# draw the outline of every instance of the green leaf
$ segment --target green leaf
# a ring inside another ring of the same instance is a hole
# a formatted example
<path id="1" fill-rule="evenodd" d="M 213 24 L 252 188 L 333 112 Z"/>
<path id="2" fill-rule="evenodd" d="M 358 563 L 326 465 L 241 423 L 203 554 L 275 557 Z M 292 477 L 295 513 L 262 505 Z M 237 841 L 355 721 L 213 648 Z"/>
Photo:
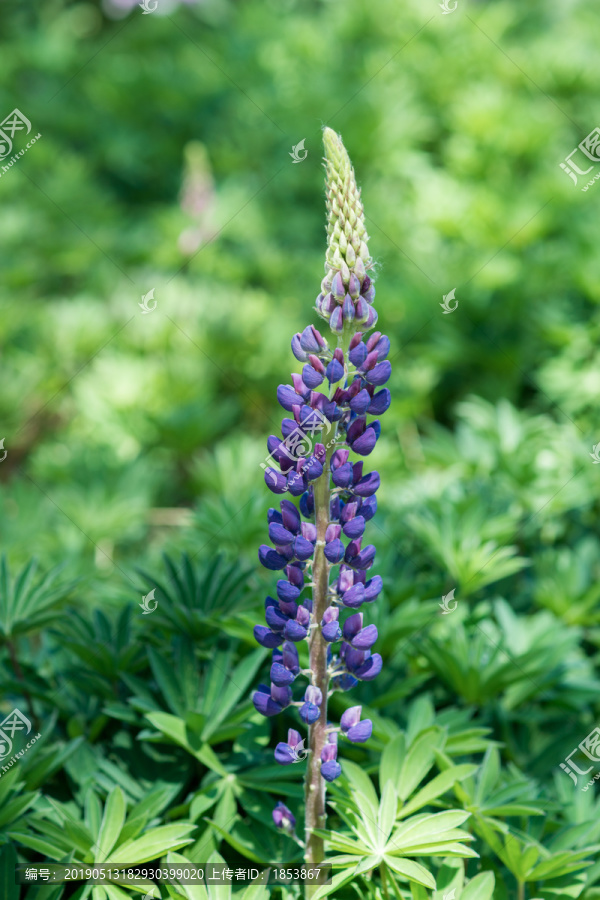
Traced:
<path id="1" fill-rule="evenodd" d="M 6 844 L 0 848 L 0 897 L 4 900 L 19 900 L 20 888 L 15 882 L 15 870 L 17 859 L 15 848 L 13 844 Z"/>
<path id="2" fill-rule="evenodd" d="M 405 859 L 399 859 L 386 854 L 384 857 L 385 864 L 395 872 L 407 880 L 412 881 L 431 889 L 435 889 L 436 883 L 433 877 L 425 867 L 411 860 Z"/>
<path id="3" fill-rule="evenodd" d="M 421 733 L 408 750 L 401 771 L 397 786 L 399 796 L 402 801 L 406 800 L 425 776 L 433 764 L 434 756 L 434 748 L 439 744 L 440 736 L 440 730 L 436 727 L 432 727 Z"/>
<path id="4" fill-rule="evenodd" d="M 126 812 L 126 800 L 120 787 L 115 786 L 108 796 L 97 842 L 94 862 L 99 863 L 106 861 L 120 834 L 125 820 Z"/>
<path id="5" fill-rule="evenodd" d="M 225 777 L 229 774 L 208 744 L 201 743 L 199 738 L 190 733 L 182 719 L 167 713 L 159 712 L 146 713 L 146 717 L 153 726 L 174 742 L 185 749 L 210 769 Z M 191 741 L 197 742 L 197 746 L 192 745 Z"/>
<path id="6" fill-rule="evenodd" d="M 387 782 L 384 788 L 379 809 L 378 821 L 379 835 L 379 841 L 383 847 L 389 838 L 395 822 L 398 801 L 395 788 L 392 782 Z"/>
<path id="7" fill-rule="evenodd" d="M 331 884 L 320 885 L 310 900 L 320 900 L 334 891 L 342 887 L 354 878 L 354 868 L 337 873 L 332 876 Z"/>
<path id="8" fill-rule="evenodd" d="M 128 863 L 141 863 L 156 859 L 172 849 L 177 849 L 192 842 L 189 836 L 194 827 L 191 823 L 184 822 L 158 827 L 148 832 L 138 839 L 124 843 L 111 854 L 110 862 L 115 864 Z"/>
<path id="9" fill-rule="evenodd" d="M 475 876 L 468 884 L 460 896 L 460 900 L 491 900 L 494 891 L 495 883 L 495 877 L 493 871 L 486 871 Z"/>
<path id="10" fill-rule="evenodd" d="M 478 767 L 471 764 L 461 764 L 463 765 L 454 766 L 440 773 L 429 782 L 404 806 L 400 810 L 398 814 L 398 818 L 404 818 L 421 808 L 443 794 L 451 788 L 457 781 L 461 781 L 474 773 Z"/>
<path id="11" fill-rule="evenodd" d="M 398 785 L 401 771 L 405 755 L 405 735 L 401 732 L 386 744 L 381 755 L 379 774 L 379 780 L 381 791 L 387 782 L 391 782 L 394 786 Z"/>

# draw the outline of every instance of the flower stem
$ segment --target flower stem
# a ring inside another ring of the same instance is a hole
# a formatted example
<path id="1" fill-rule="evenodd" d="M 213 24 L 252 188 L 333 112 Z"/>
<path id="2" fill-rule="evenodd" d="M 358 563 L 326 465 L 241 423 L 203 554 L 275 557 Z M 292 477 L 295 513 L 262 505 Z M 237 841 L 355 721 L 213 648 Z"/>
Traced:
<path id="1" fill-rule="evenodd" d="M 313 866 L 324 860 L 324 840 L 311 832 L 314 828 L 325 828 L 325 781 L 320 774 L 321 752 L 328 739 L 327 730 L 327 695 L 329 678 L 327 660 L 327 646 L 318 627 L 311 631 L 309 643 L 310 668 L 314 676 L 314 685 L 320 688 L 323 696 L 319 719 L 309 727 L 309 744 L 310 750 L 305 785 L 306 864 Z M 324 553 L 325 533 L 330 521 L 330 462 L 333 449 L 327 452 L 323 473 L 314 485 L 314 494 L 317 540 L 313 571 L 313 620 L 319 624 L 328 605 L 329 565 Z M 307 884 L 307 899 L 311 894 L 311 889 Z"/>

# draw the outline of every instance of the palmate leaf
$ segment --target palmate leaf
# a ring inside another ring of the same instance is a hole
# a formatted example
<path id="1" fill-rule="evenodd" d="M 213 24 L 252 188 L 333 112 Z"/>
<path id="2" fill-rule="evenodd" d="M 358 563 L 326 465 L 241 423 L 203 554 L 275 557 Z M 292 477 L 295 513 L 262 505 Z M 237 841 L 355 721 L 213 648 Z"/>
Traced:
<path id="1" fill-rule="evenodd" d="M 153 616 L 153 621 L 164 628 L 190 637 L 201 645 L 206 644 L 210 631 L 206 626 L 211 625 L 220 632 L 227 617 L 233 616 L 245 607 L 251 570 L 243 569 L 237 564 L 226 562 L 222 556 L 217 556 L 209 562 L 193 562 L 189 555 L 184 553 L 178 566 L 168 554 L 163 556 L 166 573 L 166 579 L 159 579 L 149 573 L 139 571 L 148 586 L 144 590 L 156 588 L 157 609 Z"/>
<path id="2" fill-rule="evenodd" d="M 187 885 L 177 881 L 176 885 L 167 885 L 168 895 L 176 900 L 181 900 L 182 896 L 186 900 L 231 900 L 233 895 L 231 882 L 219 885 L 199 883 L 192 885 Z M 235 900 L 268 900 L 270 893 L 266 885 L 262 884 L 248 884 L 243 890 L 235 892 Z M 175 852 L 169 852 L 166 861 L 168 867 L 183 868 L 191 863 L 187 857 Z M 219 853 L 213 852 L 207 861 L 207 867 L 211 865 L 222 865 L 226 862 Z"/>
<path id="3" fill-rule="evenodd" d="M 0 559 L 0 639 L 9 640 L 15 637 L 37 631 L 55 621 L 59 611 L 66 603 L 77 582 L 60 582 L 58 577 L 63 567 L 58 567 L 38 577 L 38 566 L 36 561 L 32 560 L 24 566 L 12 581 L 4 554 Z"/>
<path id="4" fill-rule="evenodd" d="M 83 813 L 73 803 L 65 804 L 46 796 L 47 807 L 27 818 L 28 831 L 11 831 L 10 836 L 24 846 L 42 853 L 47 858 L 60 861 L 70 854 L 74 862 L 87 865 L 107 861 L 116 865 L 141 863 L 156 859 L 172 849 L 178 849 L 192 842 L 190 835 L 195 827 L 193 823 L 182 821 L 145 830 L 151 820 L 164 803 L 164 792 L 159 789 L 151 792 L 142 802 L 135 804 L 126 816 L 126 797 L 117 785 L 109 794 L 103 809 L 93 789 L 89 788 L 84 799 Z"/>
<path id="5" fill-rule="evenodd" d="M 130 704 L 144 711 L 148 720 L 163 734 L 171 738 L 190 752 L 196 752 L 203 743 L 218 743 L 244 734 L 253 707 L 247 694 L 268 651 L 261 647 L 255 649 L 242 658 L 238 665 L 233 665 L 233 648 L 226 651 L 216 650 L 200 673 L 191 640 L 177 638 L 174 661 L 150 648 L 148 654 L 155 681 L 162 696 L 163 703 L 174 715 L 160 711 L 147 711 L 149 705 L 158 708 L 158 703 L 149 691 L 130 678 L 125 679 L 133 691 L 141 690 L 143 696 L 130 698 Z M 142 739 L 156 740 L 156 735 L 142 732 Z"/>

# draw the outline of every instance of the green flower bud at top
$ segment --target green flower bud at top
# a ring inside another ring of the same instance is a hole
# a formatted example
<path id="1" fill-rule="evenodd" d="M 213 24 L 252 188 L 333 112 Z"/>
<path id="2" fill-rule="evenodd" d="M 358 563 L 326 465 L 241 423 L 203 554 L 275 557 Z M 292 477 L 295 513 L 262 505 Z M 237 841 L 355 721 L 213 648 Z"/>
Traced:
<path id="1" fill-rule="evenodd" d="M 327 222 L 328 243 L 325 266 L 326 275 L 322 282 L 320 300 L 317 304 L 318 314 L 329 320 L 332 330 L 341 334 L 346 323 L 354 328 L 359 324 L 366 324 L 366 331 L 375 325 L 377 318 L 375 311 L 369 308 L 375 295 L 372 273 L 368 274 L 374 264 L 367 247 L 369 237 L 366 230 L 363 207 L 352 164 L 341 137 L 330 128 L 325 128 L 323 134 L 325 154 Z"/>
<path id="2" fill-rule="evenodd" d="M 340 136 L 330 128 L 324 128 L 323 137 L 325 152 L 327 221 L 328 246 L 326 256 L 327 269 L 332 270 L 331 279 L 337 270 L 341 272 L 347 287 L 351 274 L 355 274 L 361 284 L 372 262 L 367 245 L 369 237 L 366 230 L 363 207 L 353 168 L 349 156 Z"/>

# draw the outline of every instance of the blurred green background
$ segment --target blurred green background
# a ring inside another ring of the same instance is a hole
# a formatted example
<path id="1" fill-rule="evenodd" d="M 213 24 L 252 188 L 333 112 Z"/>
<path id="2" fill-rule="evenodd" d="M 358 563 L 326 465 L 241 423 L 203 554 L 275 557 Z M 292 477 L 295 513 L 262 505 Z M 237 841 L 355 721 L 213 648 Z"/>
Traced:
<path id="1" fill-rule="evenodd" d="M 1 1 L 0 117 L 21 109 L 41 138 L 0 177 L 1 437 L 8 455 L 0 464 L 0 541 L 14 575 L 34 556 L 44 572 L 62 564 L 61 588 L 39 591 L 37 612 L 11 617 L 8 582 L 0 571 L 0 679 L 7 712 L 13 701 L 42 722 L 52 756 L 26 785 L 68 802 L 121 785 L 132 803 L 163 779 L 168 820 L 187 817 L 202 829 L 188 856 L 197 860 L 219 845 L 238 809 L 229 779 L 213 792 L 214 762 L 177 741 L 160 708 L 193 724 L 229 767 L 233 752 L 264 766 L 288 724 L 260 721 L 247 698 L 266 662 L 251 635 L 274 579 L 258 571 L 257 548 L 267 537 L 265 514 L 273 499 L 262 481 L 267 438 L 281 420 L 275 390 L 298 366 L 289 349 L 292 334 L 317 321 L 313 306 L 323 273 L 325 234 L 321 128 L 328 124 L 341 134 L 357 170 L 377 269 L 378 327 L 391 337 L 393 402 L 371 462 L 381 470 L 380 513 L 369 527 L 385 592 L 368 617 L 379 625 L 385 667 L 379 681 L 332 703 L 335 718 L 348 702 L 361 703 L 374 722 L 373 744 L 343 752 L 365 765 L 407 721 L 408 698 L 418 697 L 409 721 L 451 727 L 456 704 L 462 728 L 473 716 L 479 728 L 455 752 L 475 755 L 486 748 L 482 733 L 501 744 L 508 781 L 526 770 L 528 798 L 542 792 L 553 815 L 548 832 L 586 821 L 600 842 L 599 810 L 591 794 L 576 794 L 557 764 L 599 722 L 600 573 L 599 462 L 600 330 L 599 185 L 582 194 L 560 168 L 561 161 L 600 123 L 597 62 L 600 27 L 596 4 L 574 0 L 463 0 L 446 16 L 436 0 L 327 0 L 161 1 L 148 16 L 132 2 Z M 270 803 L 241 778 L 235 795 L 249 815 L 270 827 Z M 239 691 L 209 728 L 205 723 L 233 665 Z M 154 584 L 160 611 L 144 618 L 136 605 Z M 441 616 L 438 601 L 453 588 L 459 605 L 453 616 Z M 441 297 L 455 289 L 458 309 L 444 316 Z M 158 306 L 145 315 L 138 304 L 152 290 Z M 308 157 L 295 164 L 290 153 L 303 140 Z M 217 830 L 202 818 L 216 800 Z M 220 662 L 199 676 L 219 645 Z M 289 782 L 289 794 L 297 804 L 301 785 Z"/>
<path id="2" fill-rule="evenodd" d="M 593 522 L 598 472 L 587 455 L 597 439 L 599 256 L 595 251 L 598 201 L 593 186 L 584 198 L 558 165 L 600 119 L 595 60 L 600 26 L 592 3 L 464 3 L 445 16 L 435 2 L 200 2 L 160 7 L 150 16 L 127 0 L 116 6 L 54 0 L 43 4 L 2 2 L 1 109 L 4 116 L 17 105 L 43 137 L 0 178 L 2 378 L 0 420 L 8 456 L 2 465 L 1 543 L 17 563 L 35 553 L 46 564 L 67 560 L 106 601 L 135 565 L 173 546 L 209 555 L 219 546 L 255 561 L 255 542 L 265 530 L 258 511 L 268 505 L 259 465 L 279 416 L 274 391 L 293 368 L 289 337 L 315 319 L 312 307 L 320 282 L 325 242 L 320 130 L 325 123 L 342 133 L 359 175 L 378 272 L 379 327 L 392 338 L 394 404 L 376 455 L 384 475 L 389 553 L 412 536 L 422 549 L 427 544 L 406 519 L 413 508 L 443 502 L 447 515 L 478 491 L 485 521 L 498 508 L 508 517 L 506 536 L 513 539 L 522 516 L 537 515 L 531 527 L 553 544 L 575 520 Z M 439 303 L 452 287 L 460 304 L 454 315 L 443 315 Z M 153 287 L 158 306 L 144 316 L 137 303 Z M 303 138 L 309 156 L 295 165 L 289 151 Z"/>

